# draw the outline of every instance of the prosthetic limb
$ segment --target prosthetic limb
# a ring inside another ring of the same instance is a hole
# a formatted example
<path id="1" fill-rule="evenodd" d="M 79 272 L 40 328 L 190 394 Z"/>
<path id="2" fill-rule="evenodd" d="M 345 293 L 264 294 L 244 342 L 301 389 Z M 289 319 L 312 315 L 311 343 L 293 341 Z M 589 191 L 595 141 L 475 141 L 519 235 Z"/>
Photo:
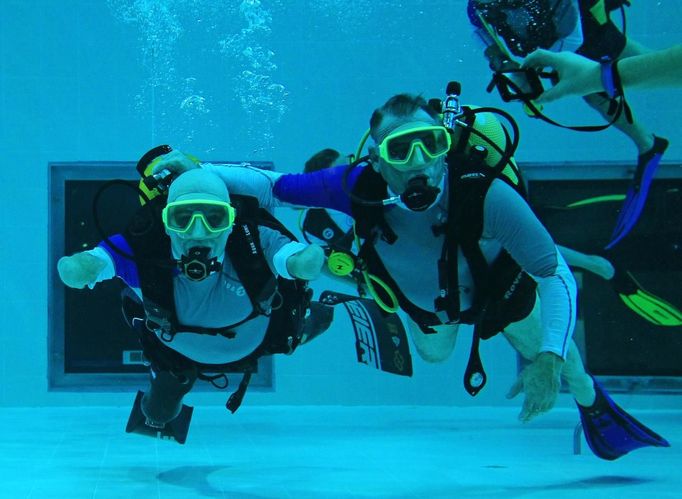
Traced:
<path id="1" fill-rule="evenodd" d="M 183 396 L 190 391 L 196 381 L 197 373 L 194 367 L 180 372 L 150 370 L 151 384 L 149 391 L 145 393 L 138 391 L 125 431 L 153 437 L 174 440 L 181 444 L 185 443 L 192 414 L 193 408 L 182 404 Z"/>

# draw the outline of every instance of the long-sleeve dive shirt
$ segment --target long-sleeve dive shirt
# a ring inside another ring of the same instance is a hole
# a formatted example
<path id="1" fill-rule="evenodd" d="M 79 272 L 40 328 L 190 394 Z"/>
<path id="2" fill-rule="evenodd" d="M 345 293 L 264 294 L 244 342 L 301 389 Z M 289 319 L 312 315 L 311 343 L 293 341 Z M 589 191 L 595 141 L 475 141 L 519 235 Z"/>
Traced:
<path id="1" fill-rule="evenodd" d="M 543 337 L 540 351 L 552 352 L 565 358 L 575 324 L 576 312 L 576 287 L 574 278 L 548 232 L 535 216 L 526 202 L 517 192 L 503 181 L 494 179 L 486 195 L 483 213 L 483 232 L 479 244 L 487 261 L 492 262 L 503 249 L 537 282 L 541 308 Z M 433 235 L 431 227 L 447 219 L 447 188 L 435 204 L 423 212 L 414 212 L 398 205 L 386 206 L 384 217 L 398 237 L 393 245 L 382 241 L 376 242 L 376 249 L 387 270 L 408 299 L 425 310 L 434 311 L 434 298 L 439 292 L 437 265 L 441 252 L 444 235 Z M 227 167 L 205 163 L 202 167 L 218 175 L 225 181 L 230 192 L 257 196 L 262 206 L 274 207 L 287 205 L 329 208 L 351 215 L 350 196 L 343 190 L 342 181 L 345 165 L 307 174 L 284 174 L 245 167 Z M 468 265 L 460 250 L 458 265 L 461 312 L 470 308 L 474 289 L 474 282 Z M 363 167 L 357 167 L 348 176 L 348 189 L 352 189 Z"/>
<path id="2" fill-rule="evenodd" d="M 179 272 L 173 279 L 174 293 L 177 317 L 180 324 L 209 328 L 221 328 L 240 322 L 251 314 L 253 307 L 229 257 L 224 255 L 221 270 L 210 275 L 202 281 L 192 281 Z M 223 364 L 240 360 L 254 351 L 264 339 L 269 318 L 260 315 L 232 329 L 235 334 L 234 338 L 178 331 L 171 341 L 164 344 L 191 359 L 206 364 Z M 260 240 L 265 258 L 271 270 L 277 275 L 291 279 L 286 267 L 286 261 L 288 257 L 304 248 L 302 244 L 291 240 L 277 231 L 266 227 L 259 227 Z M 139 295 L 141 295 L 139 277 L 136 262 L 123 257 L 109 247 L 105 241 L 89 252 L 107 263 L 91 287 L 98 282 L 116 277 L 120 278 Z M 111 237 L 112 242 L 128 253 L 133 252 L 122 234 Z"/>

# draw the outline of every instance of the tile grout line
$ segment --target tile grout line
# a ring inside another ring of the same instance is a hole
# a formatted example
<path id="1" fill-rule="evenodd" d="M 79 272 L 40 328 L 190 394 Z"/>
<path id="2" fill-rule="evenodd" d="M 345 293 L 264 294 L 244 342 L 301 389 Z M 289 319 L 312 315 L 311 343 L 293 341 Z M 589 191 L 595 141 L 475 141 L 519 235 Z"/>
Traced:
<path id="1" fill-rule="evenodd" d="M 66 432 L 62 432 L 61 437 L 59 441 L 55 446 L 49 458 L 47 461 L 40 464 L 44 465 L 49 465 L 54 462 L 55 456 L 61 447 L 66 438 Z M 32 483 L 32 487 L 27 496 L 27 499 L 31 499 L 35 490 L 38 480 L 33 479 Z M 34 471 L 36 468 L 34 466 Z"/>
<path id="2" fill-rule="evenodd" d="M 106 443 L 98 471 L 97 475 L 97 479 L 94 490 L 92 495 L 93 499 L 96 497 L 101 479 L 102 473 L 103 468 L 107 457 L 108 457 L 108 453 L 112 437 L 108 437 Z"/>

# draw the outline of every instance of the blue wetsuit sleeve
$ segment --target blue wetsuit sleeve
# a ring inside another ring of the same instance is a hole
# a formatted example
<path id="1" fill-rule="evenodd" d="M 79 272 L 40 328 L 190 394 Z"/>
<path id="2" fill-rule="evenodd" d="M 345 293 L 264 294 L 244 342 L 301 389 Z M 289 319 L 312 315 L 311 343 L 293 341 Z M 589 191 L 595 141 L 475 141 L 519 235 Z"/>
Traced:
<path id="1" fill-rule="evenodd" d="M 102 241 L 97 245 L 107 252 L 114 264 L 115 276 L 120 278 L 129 286 L 133 288 L 139 288 L 140 284 L 138 272 L 136 263 L 129 258 L 125 257 L 111 247 L 106 241 Z M 129 255 L 132 255 L 132 249 L 121 233 L 110 237 L 109 240 L 117 249 Z"/>
<path id="2" fill-rule="evenodd" d="M 346 171 L 349 167 L 344 165 L 334 167 L 310 173 L 292 174 L 286 174 L 281 176 L 274 185 L 273 192 L 276 198 L 283 202 L 300 206 L 327 208 L 332 209 L 351 215 L 351 201 L 350 196 L 343 187 L 343 179 Z M 356 167 L 348 174 L 346 190 L 351 191 L 364 167 Z"/>

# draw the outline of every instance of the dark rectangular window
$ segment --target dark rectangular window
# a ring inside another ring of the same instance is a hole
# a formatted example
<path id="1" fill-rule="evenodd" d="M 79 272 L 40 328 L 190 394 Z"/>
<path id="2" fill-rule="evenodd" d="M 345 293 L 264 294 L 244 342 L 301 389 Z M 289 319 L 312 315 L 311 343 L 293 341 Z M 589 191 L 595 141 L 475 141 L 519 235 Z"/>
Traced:
<path id="1" fill-rule="evenodd" d="M 122 232 L 130 218 L 140 205 L 135 187 L 139 179 L 133 162 L 77 162 L 75 163 L 50 163 L 49 205 L 50 209 L 49 267 L 49 389 L 69 390 L 115 391 L 146 387 L 148 376 L 137 335 L 126 324 L 121 309 L 121 293 L 125 285 L 120 279 L 114 279 L 100 283 L 93 289 L 75 290 L 62 285 L 56 270 L 57 260 L 62 256 L 93 248 L 103 237 Z M 249 385 L 256 389 L 271 389 L 273 385 L 272 359 L 268 357 L 260 360 L 257 373 Z M 274 168 L 271 162 L 249 162 L 254 166 L 266 169 Z M 229 375 L 232 390 L 238 385 L 241 375 Z M 196 384 L 195 390 L 214 389 L 207 383 Z M 114 178 L 121 182 L 110 184 Z"/>
<path id="2" fill-rule="evenodd" d="M 682 173 L 678 164 L 662 164 L 652 184 L 645 207 L 637 224 L 630 234 L 613 249 L 605 252 L 604 247 L 608 243 L 623 201 L 612 196 L 626 194 L 632 172 L 632 165 L 602 162 L 597 164 L 524 165 L 529 187 L 530 204 L 558 244 L 589 254 L 603 256 L 624 271 L 629 271 L 643 289 L 682 309 Z M 593 374 L 610 379 L 615 387 L 638 385 L 662 392 L 682 385 L 682 326 L 665 327 L 653 324 L 630 310 L 621 299 L 611 283 L 591 273 L 578 270 L 576 276 L 579 283 L 578 323 L 576 341 L 584 352 L 586 367 Z"/>

